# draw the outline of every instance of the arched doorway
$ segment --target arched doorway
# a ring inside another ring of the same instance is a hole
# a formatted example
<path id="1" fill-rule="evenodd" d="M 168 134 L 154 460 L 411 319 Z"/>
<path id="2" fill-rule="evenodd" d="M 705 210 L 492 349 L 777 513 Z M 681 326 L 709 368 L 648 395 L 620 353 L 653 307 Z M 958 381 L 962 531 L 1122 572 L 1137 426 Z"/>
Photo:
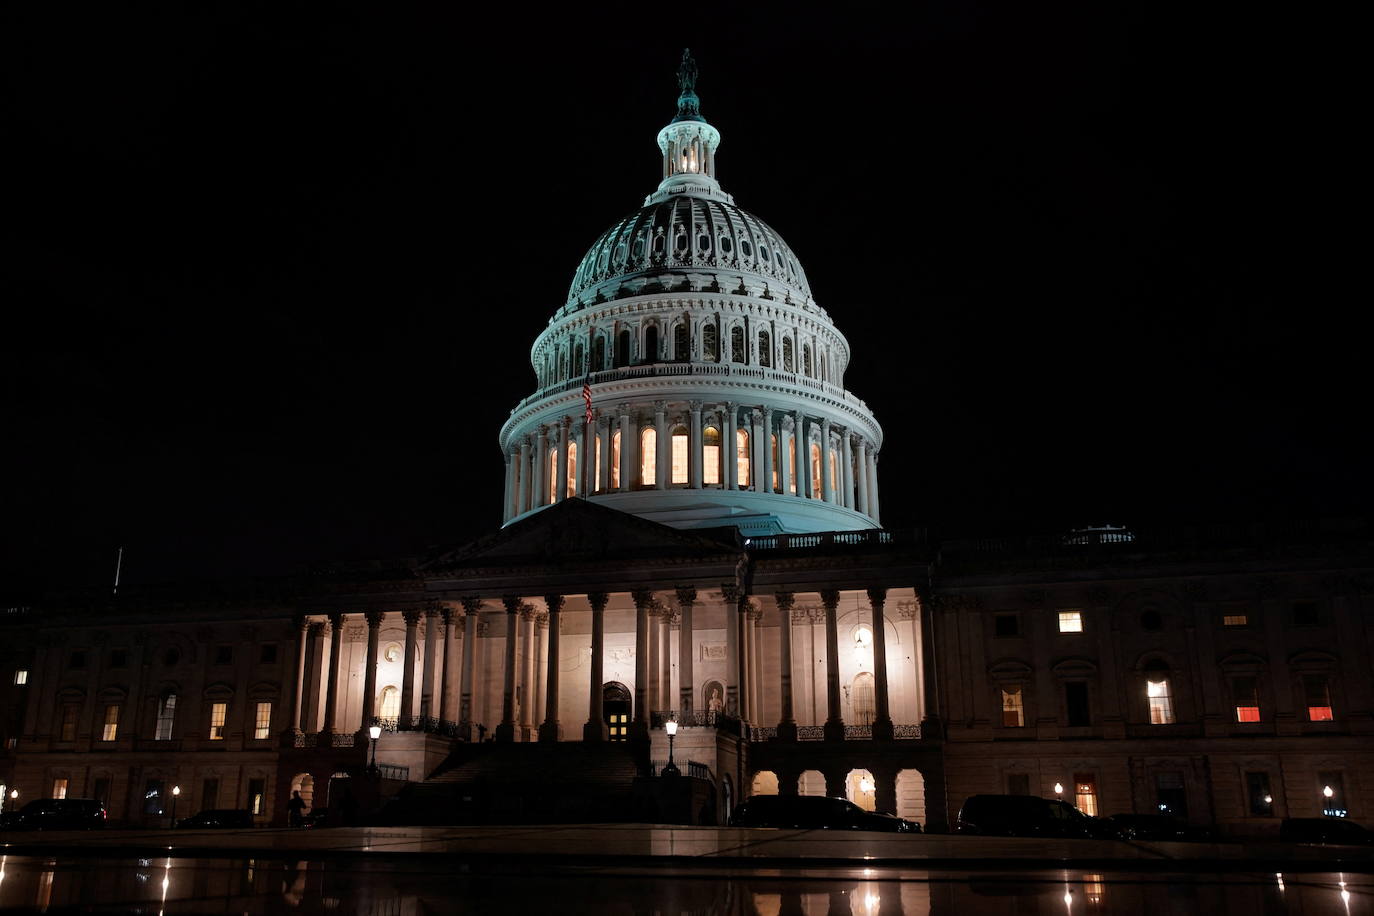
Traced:
<path id="1" fill-rule="evenodd" d="M 846 776 L 846 792 L 848 800 L 867 811 L 874 811 L 876 807 L 876 783 L 872 773 L 866 769 L 853 769 Z"/>
<path id="2" fill-rule="evenodd" d="M 750 793 L 751 797 L 757 795 L 779 795 L 778 777 L 774 771 L 761 771 L 754 774 Z"/>
<path id="3" fill-rule="evenodd" d="M 608 682 L 603 685 L 603 719 L 607 726 L 609 741 L 623 742 L 628 740 L 630 718 L 632 714 L 632 698 L 629 689 L 621 682 Z"/>
<path id="4" fill-rule="evenodd" d="M 308 773 L 298 773 L 291 779 L 291 792 L 299 791 L 306 806 L 306 810 L 313 808 L 314 796 L 314 783 L 313 776 Z"/>

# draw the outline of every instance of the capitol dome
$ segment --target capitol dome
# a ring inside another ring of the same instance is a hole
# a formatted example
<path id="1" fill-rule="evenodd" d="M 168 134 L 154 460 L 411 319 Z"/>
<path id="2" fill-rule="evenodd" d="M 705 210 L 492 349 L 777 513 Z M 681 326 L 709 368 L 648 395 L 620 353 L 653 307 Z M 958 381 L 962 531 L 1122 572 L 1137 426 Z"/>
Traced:
<path id="1" fill-rule="evenodd" d="M 849 343 L 814 299 L 799 258 L 771 226 L 735 204 L 716 179 L 716 153 L 722 135 L 700 115 L 695 66 L 684 54 L 677 116 L 657 134 L 664 179 L 640 209 L 614 223 L 592 244 L 575 271 L 567 296 L 530 349 L 538 389 L 514 408 L 499 437 L 507 464 L 504 517 L 507 524 L 569 497 L 580 497 L 682 529 L 734 525 L 747 535 L 878 528 L 877 460 L 882 430 L 864 402 L 843 388 L 850 355 Z"/>

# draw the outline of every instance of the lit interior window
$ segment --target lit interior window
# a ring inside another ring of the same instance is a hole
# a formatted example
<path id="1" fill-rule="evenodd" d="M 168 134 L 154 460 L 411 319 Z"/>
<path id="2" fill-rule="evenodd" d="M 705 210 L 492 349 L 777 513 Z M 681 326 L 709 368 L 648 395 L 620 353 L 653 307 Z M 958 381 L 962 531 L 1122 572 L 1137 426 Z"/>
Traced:
<path id="1" fill-rule="evenodd" d="M 106 706 L 102 731 L 102 741 L 116 741 L 120 706 L 111 704 Z"/>
<path id="2" fill-rule="evenodd" d="M 751 485 L 750 477 L 749 434 L 745 429 L 737 429 L 737 473 L 739 486 L 746 487 Z"/>
<path id="3" fill-rule="evenodd" d="M 254 737 L 259 740 L 268 738 L 270 734 L 272 704 L 269 700 L 256 703 Z"/>
<path id="4" fill-rule="evenodd" d="M 557 479 L 558 451 L 555 447 L 549 450 L 547 459 L 548 463 L 546 478 L 548 490 L 546 503 L 553 504 L 557 498 Z"/>
<path id="5" fill-rule="evenodd" d="M 576 442 L 570 442 L 568 446 L 567 489 L 567 494 L 571 497 L 577 495 L 577 464 L 578 458 Z"/>
<path id="6" fill-rule="evenodd" d="M 17 669 L 15 673 L 14 684 L 20 686 L 26 685 L 28 680 L 29 672 L 27 669 Z"/>
<path id="7" fill-rule="evenodd" d="M 224 731 L 227 715 L 227 703 L 219 702 L 212 704 L 211 713 L 209 739 L 214 740 L 224 740 Z"/>
<path id="8" fill-rule="evenodd" d="M 1021 686 L 1001 688 L 1003 719 L 1003 727 L 1024 727 L 1024 710 Z"/>
<path id="9" fill-rule="evenodd" d="M 1096 816 L 1098 812 L 1098 807 L 1094 780 L 1078 775 L 1075 779 L 1075 806 L 1086 815 Z"/>
<path id="10" fill-rule="evenodd" d="M 794 495 L 797 491 L 798 484 L 797 477 L 796 452 L 794 447 L 788 449 L 787 461 L 788 465 L 788 491 Z"/>
<path id="11" fill-rule="evenodd" d="M 835 448 L 829 449 L 829 461 L 831 485 L 832 493 L 838 494 L 840 490 L 839 475 L 839 463 L 837 454 Z"/>
<path id="12" fill-rule="evenodd" d="M 1063 633 L 1076 632 L 1082 632 L 1083 628 L 1082 621 L 1081 612 L 1076 610 L 1060 611 L 1058 614 L 1059 632 Z"/>
<path id="13" fill-rule="evenodd" d="M 593 466 L 594 474 L 592 482 L 590 485 L 591 489 L 595 490 L 599 484 L 599 470 L 602 465 L 602 441 L 599 435 L 595 437 L 594 452 L 594 462 Z"/>
<path id="14" fill-rule="evenodd" d="M 653 486 L 657 483 L 656 468 L 656 453 L 657 447 L 656 430 L 650 427 L 644 429 L 641 434 L 640 453 L 640 484 L 646 486 Z"/>
<path id="15" fill-rule="evenodd" d="M 383 718 L 394 719 L 400 715 L 400 695 L 398 689 L 394 686 L 388 686 L 383 688 L 379 705 L 379 715 Z"/>
<path id="16" fill-rule="evenodd" d="M 1248 616 L 1245 614 L 1232 614 L 1223 616 L 1223 624 L 1227 627 L 1244 627 L 1248 625 Z"/>
<path id="17" fill-rule="evenodd" d="M 609 472 L 610 487 L 617 489 L 621 486 L 620 477 L 621 433 L 617 430 L 612 433 L 611 440 L 611 452 Z"/>
<path id="18" fill-rule="evenodd" d="M 1237 722 L 1257 722 L 1261 721 L 1258 697 L 1258 688 L 1257 679 L 1253 677 L 1236 677 L 1232 682 Z"/>
<path id="19" fill-rule="evenodd" d="M 1151 724 L 1157 725 L 1174 723 L 1170 683 L 1167 677 L 1156 674 L 1147 679 L 1147 696 L 1150 710 Z"/>
<path id="20" fill-rule="evenodd" d="M 811 494 L 813 498 L 818 498 L 822 491 L 821 452 L 819 445 L 813 443 L 810 447 L 811 477 Z"/>
<path id="21" fill-rule="evenodd" d="M 1308 675 L 1303 677 L 1303 682 L 1309 721 L 1333 721 L 1334 717 L 1330 697 L 1329 685 L 1326 677 L 1319 675 Z"/>
<path id="22" fill-rule="evenodd" d="M 688 483 L 689 457 L 689 437 L 685 428 L 679 426 L 673 430 L 671 438 L 672 455 L 671 478 L 671 483 L 678 484 Z"/>
<path id="23" fill-rule="evenodd" d="M 53 780 L 52 792 L 51 797 L 55 799 L 64 799 L 67 797 L 68 779 L 59 777 Z"/>
<path id="24" fill-rule="evenodd" d="M 721 484 L 720 471 L 721 461 L 720 432 L 714 427 L 707 427 L 703 432 L 703 483 L 709 485 L 717 485 Z"/>

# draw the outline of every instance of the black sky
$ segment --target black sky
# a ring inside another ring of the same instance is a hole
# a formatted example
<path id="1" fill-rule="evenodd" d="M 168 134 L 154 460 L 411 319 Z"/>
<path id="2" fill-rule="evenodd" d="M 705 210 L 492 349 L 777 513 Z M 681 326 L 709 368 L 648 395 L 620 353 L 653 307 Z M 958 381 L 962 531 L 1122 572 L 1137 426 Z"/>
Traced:
<path id="1" fill-rule="evenodd" d="M 1368 511 L 1359 342 L 1324 317 L 1331 304 L 1329 227 L 1312 203 L 1342 186 L 1311 148 L 1323 131 L 1299 37 L 1283 21 L 1151 16 L 1145 4 L 1003 10 L 951 3 L 894 14 L 856 6 L 842 15 L 756 7 L 665 22 L 584 8 L 552 19 L 524 5 L 482 23 L 447 6 L 226 6 L 136 13 L 95 5 L 79 13 L 40 3 L 8 8 L 0 31 L 6 188 L 2 215 L 5 583 L 105 580 L 122 544 L 132 580 L 283 571 L 337 557 L 412 554 L 486 533 L 499 523 L 502 464 L 495 436 L 511 407 L 533 389 L 528 347 L 565 296 L 574 267 L 599 232 L 639 204 L 658 182 L 657 130 L 674 114 L 676 59 L 688 44 L 698 57 L 703 114 L 723 133 L 718 172 L 727 191 L 783 234 L 855 355 L 846 385 L 869 403 L 886 430 L 881 469 L 885 524 L 958 530 L 1329 515 Z"/>

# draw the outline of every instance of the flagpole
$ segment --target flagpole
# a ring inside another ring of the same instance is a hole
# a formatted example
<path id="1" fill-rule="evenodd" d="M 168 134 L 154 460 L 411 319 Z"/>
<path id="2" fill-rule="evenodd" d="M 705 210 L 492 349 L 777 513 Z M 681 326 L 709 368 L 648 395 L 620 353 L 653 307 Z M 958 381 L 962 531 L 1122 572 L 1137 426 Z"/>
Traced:
<path id="1" fill-rule="evenodd" d="M 122 556 L 123 550 L 122 546 L 118 548 L 117 561 L 114 579 L 114 583 L 112 591 L 112 595 L 117 595 L 117 593 L 122 565 Z"/>

